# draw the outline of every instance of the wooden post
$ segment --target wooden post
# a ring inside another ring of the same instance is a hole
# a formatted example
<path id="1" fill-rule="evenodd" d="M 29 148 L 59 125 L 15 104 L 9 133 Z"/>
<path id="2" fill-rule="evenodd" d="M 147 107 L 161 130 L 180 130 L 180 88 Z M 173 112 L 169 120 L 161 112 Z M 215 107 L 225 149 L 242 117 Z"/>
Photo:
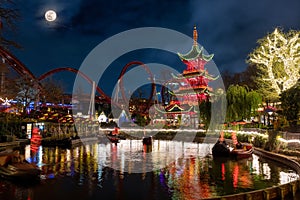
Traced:
<path id="1" fill-rule="evenodd" d="M 296 195 L 297 190 L 297 186 L 296 182 L 291 182 L 290 185 L 293 197 L 297 196 Z"/>
<path id="2" fill-rule="evenodd" d="M 285 194 L 285 187 L 283 186 L 281 186 L 279 187 L 281 200 L 284 200 Z"/>
<path id="3" fill-rule="evenodd" d="M 246 195 L 246 200 L 252 200 L 253 198 L 252 199 L 252 194 L 248 193 Z"/>
<path id="4" fill-rule="evenodd" d="M 270 200 L 270 195 L 268 190 L 264 190 L 264 199 L 266 200 Z"/>

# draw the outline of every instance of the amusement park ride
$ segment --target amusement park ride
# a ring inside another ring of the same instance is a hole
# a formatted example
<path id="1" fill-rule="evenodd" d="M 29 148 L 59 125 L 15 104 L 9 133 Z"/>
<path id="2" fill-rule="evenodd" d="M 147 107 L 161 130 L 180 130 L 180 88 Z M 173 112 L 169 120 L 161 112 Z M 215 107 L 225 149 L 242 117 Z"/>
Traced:
<path id="1" fill-rule="evenodd" d="M 151 115 L 150 107 L 154 105 L 155 109 L 155 114 L 164 115 L 165 123 L 180 121 L 179 117 L 184 124 L 194 125 L 193 128 L 198 128 L 201 122 L 199 119 L 199 108 L 202 103 L 206 104 L 212 102 L 211 98 L 214 94 L 213 88 L 209 87 L 209 82 L 219 78 L 209 74 L 205 66 L 209 62 L 213 59 L 213 54 L 209 55 L 204 55 L 204 49 L 197 44 L 198 35 L 196 27 L 194 27 L 193 34 L 193 45 L 190 51 L 185 54 L 178 53 L 179 58 L 186 66 L 186 67 L 181 74 L 171 74 L 173 77 L 161 85 L 161 106 L 157 107 L 155 103 L 159 103 L 157 99 L 153 101 L 153 97 L 157 98 L 156 84 L 152 73 L 148 66 L 139 61 L 134 61 L 127 64 L 123 67 L 118 79 L 118 83 L 123 102 L 129 102 L 125 94 L 122 78 L 128 69 L 135 66 L 142 67 L 149 75 L 151 82 L 151 91 L 148 100 L 144 102 L 143 109 L 139 109 L 140 115 Z M 41 90 L 43 90 L 42 85 L 40 82 L 52 74 L 63 71 L 67 71 L 75 73 L 79 75 L 92 85 L 92 91 L 97 91 L 106 102 L 117 105 L 124 112 L 124 106 L 119 102 L 106 95 L 87 75 L 76 69 L 68 67 L 59 68 L 48 71 L 39 77 L 35 77 L 31 71 L 11 53 L 0 47 L 0 57 L 2 57 L 3 63 L 14 69 L 19 75 L 28 77 L 32 80 L 37 82 Z M 243 145 L 245 149 L 239 149 L 230 151 L 223 141 L 225 141 L 222 137 L 214 147 L 213 152 L 214 156 L 222 155 L 224 154 L 246 157 L 252 154 L 252 146 Z M 151 143 L 152 139 L 151 137 L 145 137 L 142 143 Z M 111 138 L 114 139 L 116 134 L 112 133 Z M 91 99 L 95 100 L 95 96 L 92 96 Z M 129 113 L 129 109 L 125 111 Z"/>
<path id="2" fill-rule="evenodd" d="M 180 74 L 176 75 L 172 74 L 172 78 L 166 82 L 162 84 L 161 90 L 162 102 L 162 107 L 155 107 L 155 112 L 164 115 L 166 119 L 174 119 L 185 116 L 191 123 L 196 124 L 198 123 L 197 110 L 199 107 L 199 103 L 205 102 L 209 102 L 210 98 L 213 94 L 212 88 L 208 87 L 208 83 L 219 78 L 210 75 L 205 67 L 206 63 L 212 60 L 214 54 L 208 55 L 204 55 L 204 49 L 198 45 L 197 38 L 198 40 L 198 35 L 196 27 L 194 27 L 193 34 L 194 43 L 190 51 L 185 54 L 178 53 L 180 60 L 186 65 L 186 69 Z M 51 75 L 63 71 L 68 71 L 79 75 L 92 85 L 93 81 L 87 75 L 76 69 L 69 67 L 56 68 L 45 73 L 39 77 L 35 77 L 31 71 L 20 61 L 16 57 L 6 50 L 0 47 L 0 56 L 4 62 L 16 71 L 21 76 L 26 76 L 33 80 L 37 81 L 42 90 L 40 82 Z M 142 114 L 149 115 L 149 109 L 154 103 L 153 97 L 156 93 L 156 84 L 150 69 L 147 65 L 139 61 L 133 61 L 125 65 L 120 73 L 118 80 L 123 102 L 129 102 L 125 94 L 122 77 L 130 67 L 138 66 L 143 68 L 149 75 L 151 82 L 151 91 L 148 99 L 143 107 Z M 104 100 L 112 104 L 116 104 L 120 108 L 124 109 L 119 102 L 115 102 L 112 98 L 105 94 L 101 88 L 96 85 L 95 89 Z"/>

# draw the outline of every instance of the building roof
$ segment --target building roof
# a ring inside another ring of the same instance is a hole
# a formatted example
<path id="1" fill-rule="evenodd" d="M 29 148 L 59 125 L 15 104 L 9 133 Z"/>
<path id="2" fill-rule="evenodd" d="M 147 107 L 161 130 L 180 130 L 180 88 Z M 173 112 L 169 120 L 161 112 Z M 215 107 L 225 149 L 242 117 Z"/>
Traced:
<path id="1" fill-rule="evenodd" d="M 198 39 L 198 35 L 197 30 L 195 25 L 194 28 L 193 35 L 194 43 L 191 50 L 188 53 L 184 54 L 178 53 L 178 55 L 182 61 L 183 60 L 189 61 L 199 59 L 199 58 L 208 62 L 209 61 L 213 58 L 214 54 L 207 55 L 203 54 L 203 47 L 199 48 L 197 40 Z"/>
<path id="2" fill-rule="evenodd" d="M 214 55 L 214 54 L 207 55 L 203 54 L 203 47 L 201 47 L 200 49 L 198 45 L 193 45 L 191 50 L 187 53 L 185 54 L 177 53 L 181 60 L 184 60 L 189 61 L 199 59 L 199 58 L 204 60 L 208 62 L 208 61 L 212 60 L 212 59 Z"/>

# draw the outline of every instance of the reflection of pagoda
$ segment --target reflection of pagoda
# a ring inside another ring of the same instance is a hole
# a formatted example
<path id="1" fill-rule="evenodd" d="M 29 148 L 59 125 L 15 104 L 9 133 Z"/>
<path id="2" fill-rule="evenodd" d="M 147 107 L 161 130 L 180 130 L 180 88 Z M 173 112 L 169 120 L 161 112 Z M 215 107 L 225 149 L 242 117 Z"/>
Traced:
<path id="1" fill-rule="evenodd" d="M 197 42 L 198 34 L 195 26 L 194 28 L 193 35 L 194 43 L 191 50 L 186 54 L 178 53 L 179 57 L 186 66 L 186 68 L 182 74 L 177 75 L 173 75 L 172 80 L 168 82 L 162 92 L 162 94 L 166 96 L 162 99 L 165 104 L 165 109 L 167 113 L 167 118 L 172 119 L 176 119 L 180 115 L 183 121 L 185 117 L 189 122 L 189 119 L 197 121 L 191 122 L 194 124 L 198 123 L 197 115 L 196 111 L 199 110 L 196 106 L 203 102 L 209 102 L 210 96 L 212 89 L 208 85 L 209 81 L 215 80 L 217 78 L 210 75 L 204 67 L 206 63 L 212 60 L 213 54 L 209 55 L 205 55 L 203 47 L 199 47 Z"/>

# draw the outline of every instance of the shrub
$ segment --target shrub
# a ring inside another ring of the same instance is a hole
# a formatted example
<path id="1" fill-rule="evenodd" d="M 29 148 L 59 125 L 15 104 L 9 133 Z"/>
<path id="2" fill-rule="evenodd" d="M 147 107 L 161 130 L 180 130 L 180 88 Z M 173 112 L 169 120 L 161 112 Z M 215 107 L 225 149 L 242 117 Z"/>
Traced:
<path id="1" fill-rule="evenodd" d="M 268 139 L 264 137 L 260 136 L 256 136 L 255 138 L 254 136 L 254 139 L 252 143 L 255 147 L 264 148 L 266 144 Z"/>

